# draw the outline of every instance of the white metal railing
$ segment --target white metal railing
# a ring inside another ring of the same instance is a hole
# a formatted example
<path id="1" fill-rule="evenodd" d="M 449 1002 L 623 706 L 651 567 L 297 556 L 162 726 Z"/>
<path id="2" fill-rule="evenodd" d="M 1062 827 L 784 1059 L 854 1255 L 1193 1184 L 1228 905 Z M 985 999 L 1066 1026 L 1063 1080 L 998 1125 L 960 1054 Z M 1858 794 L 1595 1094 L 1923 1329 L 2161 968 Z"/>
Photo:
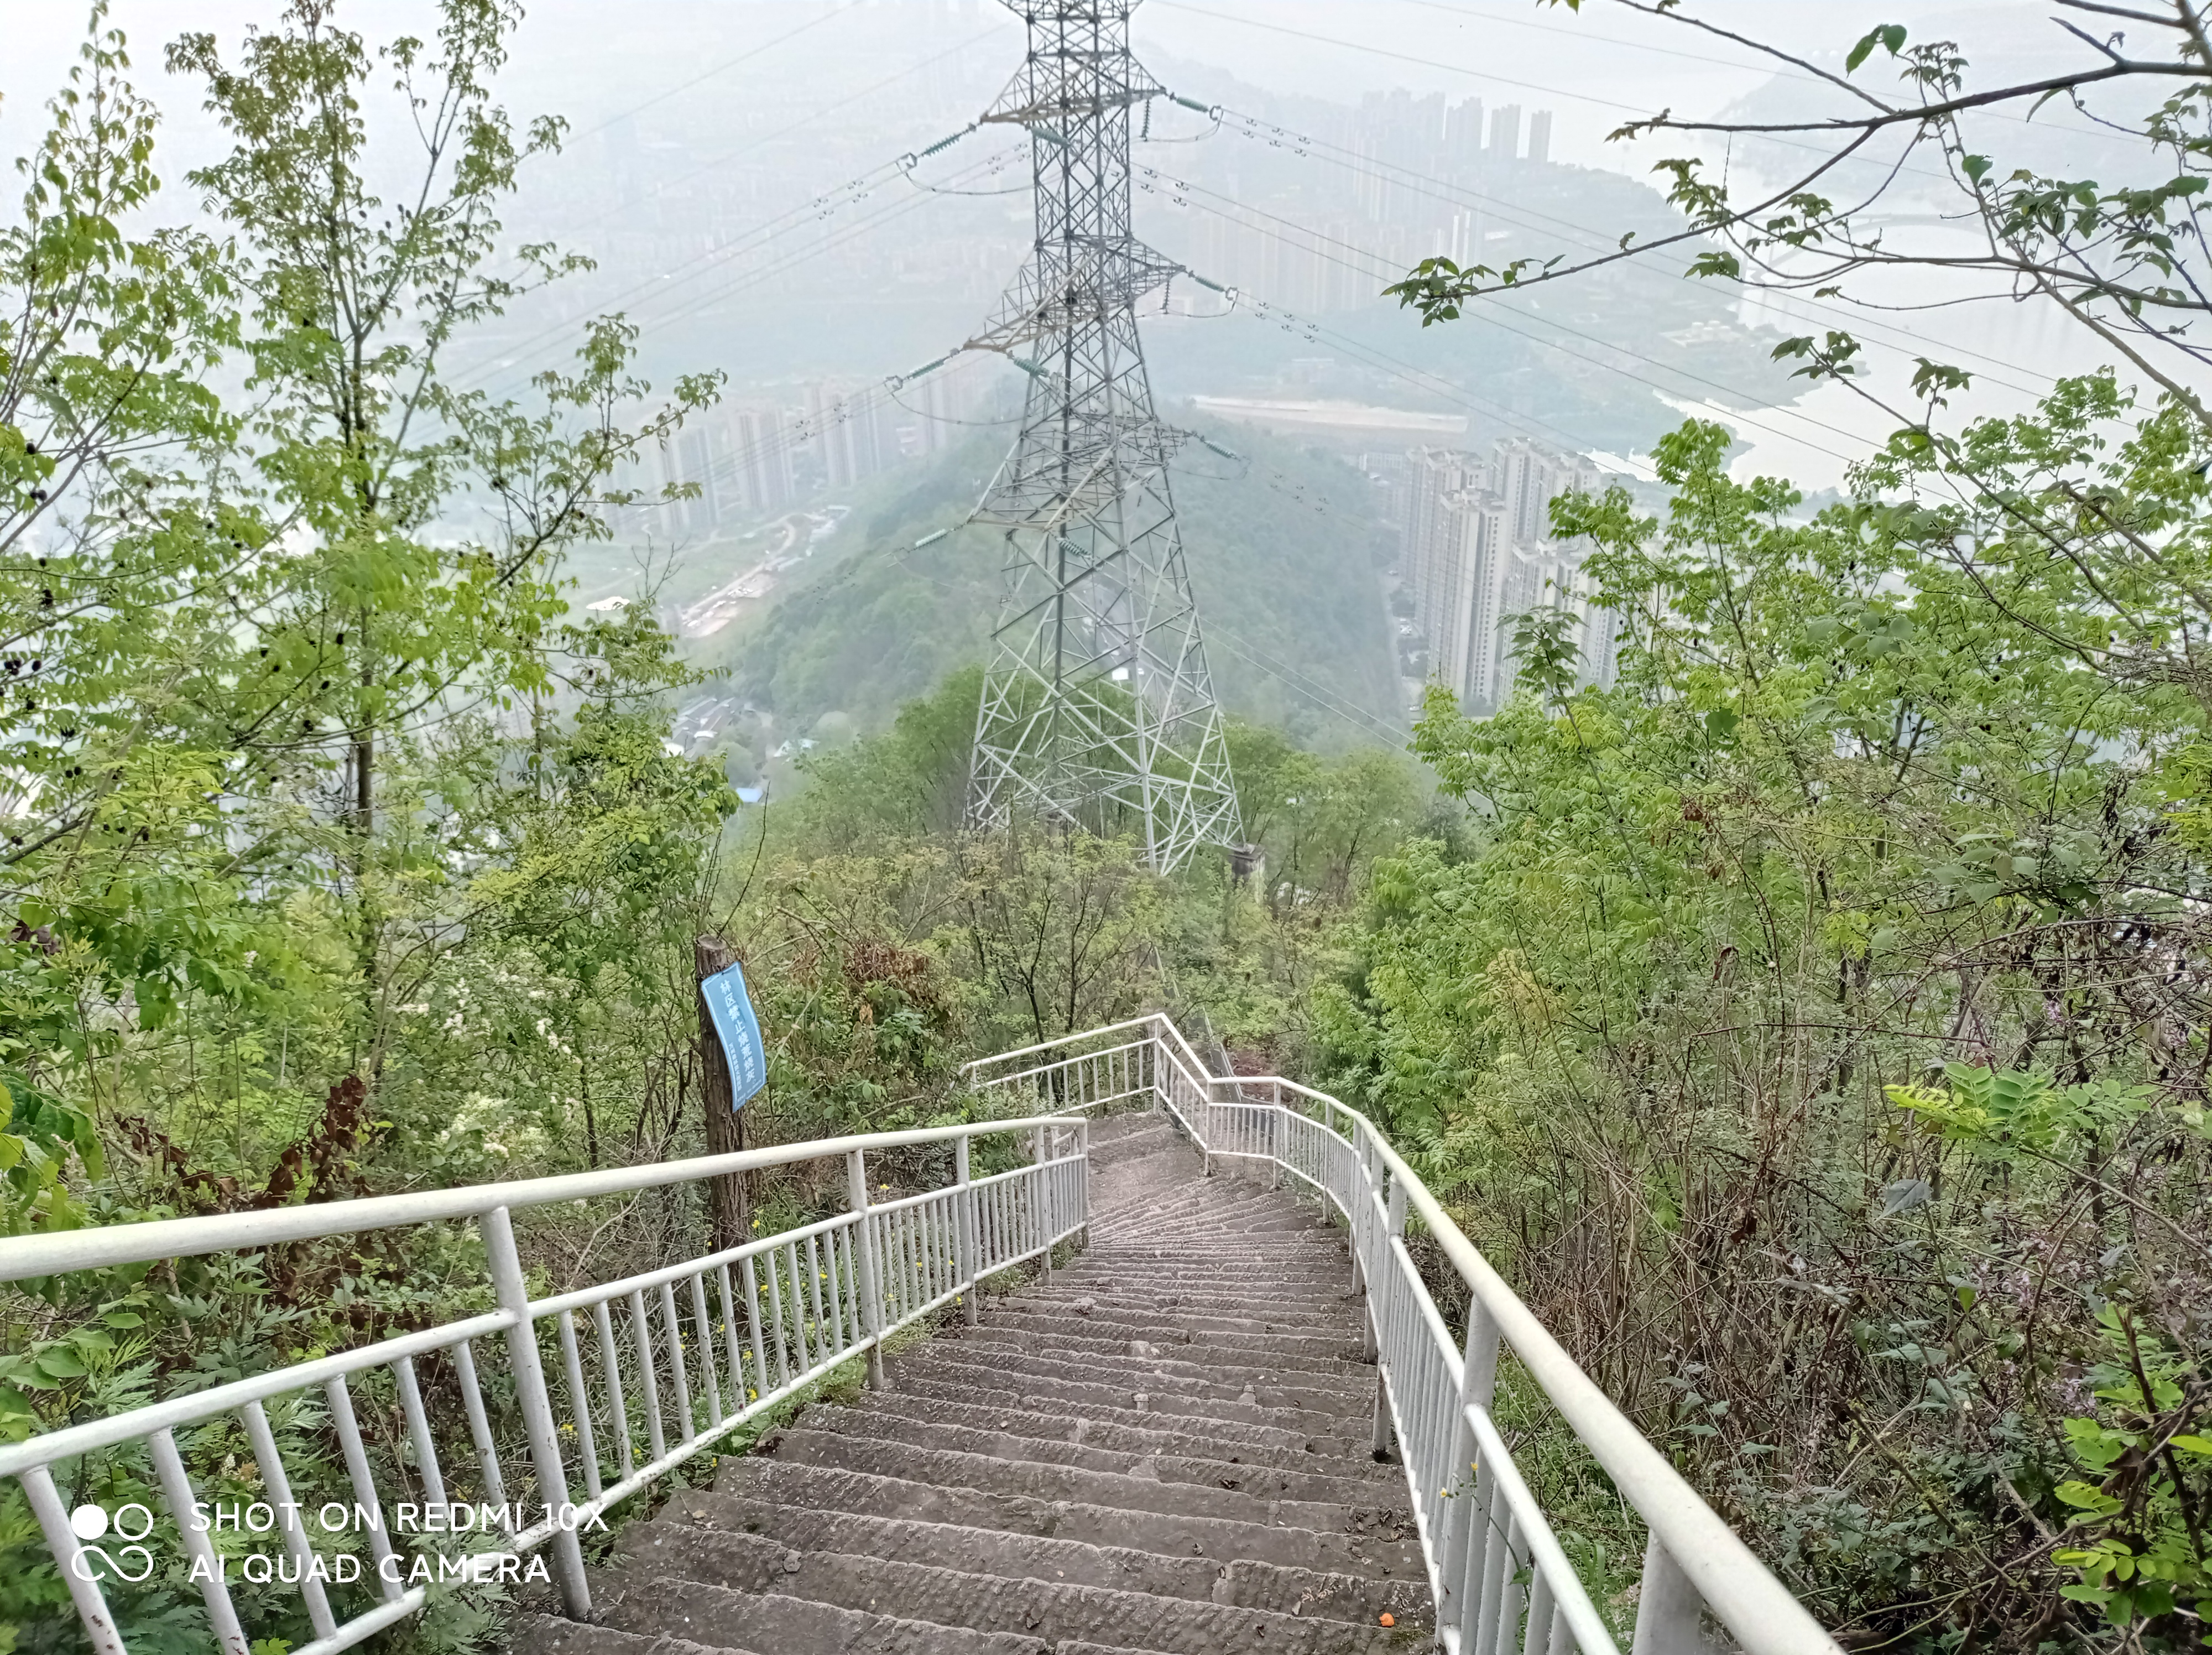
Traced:
<path id="1" fill-rule="evenodd" d="M 1157 1014 L 969 1064 L 971 1082 L 1073 1114 L 1146 1089 L 1200 1150 L 1209 1175 L 1217 1159 L 1256 1161 L 1310 1187 L 1346 1221 L 1355 1281 L 1364 1292 L 1370 1344 L 1379 1367 L 1374 1443 L 1379 1453 L 1395 1439 L 1407 1479 L 1443 1646 L 1455 1655 L 1616 1655 L 1616 1646 L 1492 1419 L 1498 1354 L 1509 1349 L 1649 1529 L 1632 1655 L 1698 1655 L 1712 1647 L 1705 1622 L 1707 1611 L 1746 1655 L 1839 1655 L 1835 1641 L 1584 1373 L 1485 1260 L 1382 1135 L 1364 1115 L 1328 1095 L 1280 1077 L 1212 1074 L 1166 1015 Z M 1403 1242 L 1408 1212 L 1418 1216 L 1469 1293 L 1465 1339 L 1454 1339 Z"/>
<path id="2" fill-rule="evenodd" d="M 493 1311 L 0 1446 L 0 1471 L 19 1479 L 97 1655 L 125 1655 L 100 1579 L 138 1579 L 77 1530 L 61 1495 L 106 1456 L 146 1457 L 206 1609 L 211 1647 L 249 1655 L 240 1619 L 178 1433 L 223 1421 L 241 1426 L 284 1554 L 277 1578 L 295 1585 L 315 1637 L 295 1655 L 323 1655 L 354 1646 L 422 1606 L 429 1579 L 487 1578 L 532 1555 L 549 1555 L 565 1609 L 580 1620 L 591 1611 L 578 1532 L 607 1510 L 843 1362 L 862 1358 L 879 1386 L 885 1337 L 957 1298 L 973 1320 L 978 1280 L 1074 1238 L 1088 1222 L 1088 1118 L 1058 1116 L 836 1139 L 647 1166 L 240 1214 L 169 1220 L 0 1240 L 0 1282 L 442 1221 L 474 1220 L 484 1249 Z M 614 1281 L 533 1300 L 512 1232 L 512 1213 L 800 1161 L 841 1158 L 846 1164 L 849 1210 L 828 1220 Z M 267 1404 L 303 1394 L 320 1396 L 345 1464 L 351 1503 L 336 1503 L 342 1529 L 366 1534 L 368 1564 L 353 1594 L 329 1590 L 333 1547 L 316 1547 L 311 1515 L 297 1502 Z M 895 1202 L 871 1202 L 867 1156 L 932 1143 L 953 1147 L 953 1182 Z M 393 1534 L 386 1495 L 427 1508 L 465 1505 L 483 1511 L 488 1529 L 438 1542 Z M 1009 1132 L 1027 1136 L 1030 1162 L 988 1177 L 970 1177 L 970 1141 Z M 380 1444 L 365 1436 L 354 1405 L 356 1385 L 382 1385 L 388 1372 L 399 1425 Z M 529 1465 L 502 1464 L 488 1399 L 512 1394 L 520 1409 Z"/>

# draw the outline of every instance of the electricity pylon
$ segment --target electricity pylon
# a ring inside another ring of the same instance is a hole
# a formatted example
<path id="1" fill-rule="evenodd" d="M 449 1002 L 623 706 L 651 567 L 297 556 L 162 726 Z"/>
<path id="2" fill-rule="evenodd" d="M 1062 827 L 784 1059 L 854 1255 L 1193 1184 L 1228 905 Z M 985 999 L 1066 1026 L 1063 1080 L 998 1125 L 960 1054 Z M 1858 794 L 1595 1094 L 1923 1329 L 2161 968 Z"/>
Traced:
<path id="1" fill-rule="evenodd" d="M 983 121 L 1025 126 L 1031 135 L 1036 227 L 1034 253 L 975 346 L 1005 352 L 1030 375 L 1022 431 L 972 520 L 1002 528 L 1006 546 L 1001 611 L 979 709 L 967 815 L 972 826 L 999 827 L 1021 809 L 1103 831 L 1139 834 L 1150 867 L 1171 872 L 1203 843 L 1234 844 L 1241 836 L 1237 800 L 1176 520 L 1166 465 L 1180 439 L 1155 417 L 1135 308 L 1182 267 L 1139 243 L 1131 231 L 1130 126 L 1133 106 L 1164 94 L 1128 52 L 1128 0 L 1006 0 L 1028 22 L 1028 60 Z"/>

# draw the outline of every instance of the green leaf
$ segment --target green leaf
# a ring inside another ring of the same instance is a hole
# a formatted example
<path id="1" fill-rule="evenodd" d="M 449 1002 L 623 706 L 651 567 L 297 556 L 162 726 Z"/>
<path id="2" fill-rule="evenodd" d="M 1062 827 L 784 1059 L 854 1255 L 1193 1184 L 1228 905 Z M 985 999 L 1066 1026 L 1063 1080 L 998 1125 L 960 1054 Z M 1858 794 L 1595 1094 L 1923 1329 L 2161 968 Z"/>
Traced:
<path id="1" fill-rule="evenodd" d="M 1907 30 L 1902 25 L 1883 25 L 1872 29 L 1856 43 L 1847 56 L 1845 64 L 1847 74 L 1853 72 L 1864 63 L 1876 45 L 1881 45 L 1893 57 L 1900 52 L 1907 39 Z"/>
<path id="2" fill-rule="evenodd" d="M 58 1380 L 84 1377 L 88 1370 L 82 1360 L 66 1346 L 56 1345 L 34 1354 L 33 1360 L 39 1372 L 47 1378 Z"/>
<path id="3" fill-rule="evenodd" d="M 2054 1491 L 2057 1498 L 2067 1505 L 2106 1516 L 2116 1514 L 2122 1507 L 2122 1503 L 2091 1484 L 2079 1480 L 2070 1480 L 2059 1485 Z"/>
<path id="4" fill-rule="evenodd" d="M 1704 721 L 1708 734 L 1717 740 L 1726 740 L 1734 735 L 1741 721 L 1740 715 L 1731 709 L 1718 708 L 1708 711 Z"/>

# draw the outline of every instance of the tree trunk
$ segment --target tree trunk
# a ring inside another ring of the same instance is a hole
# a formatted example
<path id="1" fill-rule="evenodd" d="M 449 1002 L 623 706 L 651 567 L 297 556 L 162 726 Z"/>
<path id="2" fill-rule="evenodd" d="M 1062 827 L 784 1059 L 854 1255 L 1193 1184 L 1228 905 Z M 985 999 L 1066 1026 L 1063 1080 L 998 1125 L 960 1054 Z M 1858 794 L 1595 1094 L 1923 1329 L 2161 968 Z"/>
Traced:
<path id="1" fill-rule="evenodd" d="M 704 1109 L 706 1153 L 718 1155 L 746 1147 L 744 1111 L 733 1108 L 730 1068 L 701 987 L 698 995 L 701 1091 Z M 736 1246 L 749 1238 L 751 1224 L 748 1178 L 744 1172 L 718 1175 L 709 1180 L 713 1244 L 718 1250 Z M 736 952 L 719 937 L 702 936 L 696 940 L 696 981 L 699 984 L 736 963 Z"/>

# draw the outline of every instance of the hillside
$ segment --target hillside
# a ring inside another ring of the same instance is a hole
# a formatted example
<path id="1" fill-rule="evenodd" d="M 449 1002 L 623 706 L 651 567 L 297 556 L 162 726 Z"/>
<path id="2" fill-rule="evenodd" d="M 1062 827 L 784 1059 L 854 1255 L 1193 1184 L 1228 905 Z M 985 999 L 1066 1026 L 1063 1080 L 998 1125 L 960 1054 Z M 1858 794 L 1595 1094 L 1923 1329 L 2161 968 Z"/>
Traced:
<path id="1" fill-rule="evenodd" d="M 1296 739 L 1328 749 L 1374 735 L 1376 721 L 1399 722 L 1389 624 L 1380 575 L 1387 541 L 1364 477 L 1344 463 L 1243 429 L 1213 434 L 1236 461 L 1192 444 L 1178 463 L 1174 485 L 1218 697 L 1230 712 L 1285 727 Z M 877 482 L 777 602 L 693 647 L 696 664 L 722 675 L 699 692 L 759 709 L 732 731 L 757 767 L 787 739 L 882 729 L 902 703 L 927 692 L 953 670 L 985 659 L 999 599 L 1002 545 L 986 530 L 963 529 L 918 551 L 915 541 L 962 520 L 1000 456 L 991 438 Z"/>

